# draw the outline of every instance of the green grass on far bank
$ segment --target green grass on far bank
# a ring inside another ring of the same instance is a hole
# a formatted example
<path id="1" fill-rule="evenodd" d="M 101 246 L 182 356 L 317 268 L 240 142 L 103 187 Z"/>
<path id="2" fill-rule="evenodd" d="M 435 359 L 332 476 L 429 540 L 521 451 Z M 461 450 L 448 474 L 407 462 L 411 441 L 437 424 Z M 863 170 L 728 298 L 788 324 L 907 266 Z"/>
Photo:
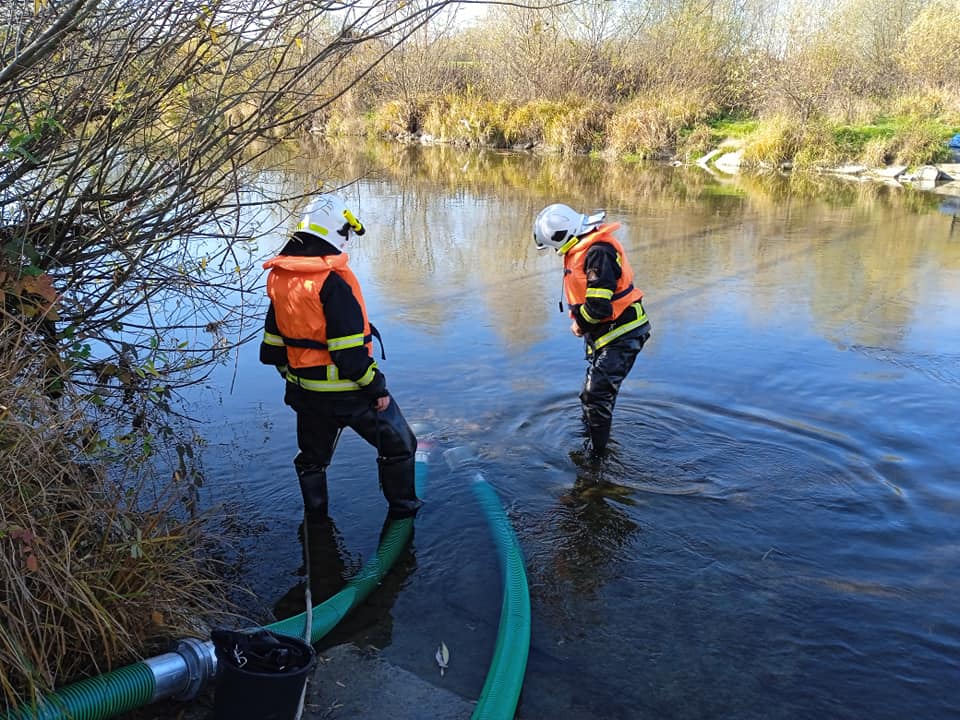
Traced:
<path id="1" fill-rule="evenodd" d="M 804 122 L 782 116 L 763 120 L 745 140 L 744 160 L 748 165 L 763 166 L 776 166 L 789 161 L 796 169 L 807 169 L 851 163 L 874 167 L 896 164 L 910 167 L 948 161 L 952 154 L 946 143 L 957 130 L 955 125 L 940 120 L 909 117 L 885 117 L 857 125 L 833 122 L 823 119 Z"/>
<path id="2" fill-rule="evenodd" d="M 721 140 L 725 138 L 740 139 L 744 139 L 757 130 L 761 122 L 756 118 L 732 118 L 722 117 L 709 124 L 713 135 Z"/>
<path id="3" fill-rule="evenodd" d="M 836 125 L 833 129 L 833 138 L 840 154 L 849 159 L 872 165 L 895 163 L 909 165 L 943 162 L 949 159 L 951 154 L 945 143 L 959 130 L 960 126 L 933 119 L 920 119 L 909 117 L 884 117 L 863 125 Z"/>

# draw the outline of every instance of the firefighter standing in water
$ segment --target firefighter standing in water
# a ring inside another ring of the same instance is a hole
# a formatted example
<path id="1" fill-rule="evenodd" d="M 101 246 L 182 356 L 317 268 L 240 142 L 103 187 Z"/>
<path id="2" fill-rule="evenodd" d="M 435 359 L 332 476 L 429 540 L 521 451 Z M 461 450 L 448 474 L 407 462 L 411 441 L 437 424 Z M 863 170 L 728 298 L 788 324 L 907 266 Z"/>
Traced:
<path id="1" fill-rule="evenodd" d="M 580 398 L 594 458 L 602 457 L 609 439 L 613 411 L 620 387 L 650 335 L 651 328 L 642 304 L 643 292 L 634 286 L 634 276 L 623 247 L 613 234 L 621 224 L 604 222 L 606 213 L 602 211 L 588 216 L 560 203 L 547 206 L 537 216 L 534 223 L 534 241 L 539 249 L 552 248 L 564 259 L 563 289 L 572 321 L 571 332 L 584 340 L 588 364 Z"/>
<path id="2" fill-rule="evenodd" d="M 264 264 L 270 301 L 260 353 L 260 362 L 276 366 L 286 382 L 285 401 L 296 413 L 299 452 L 294 461 L 308 520 L 319 521 L 328 517 L 327 469 L 343 427 L 349 427 L 378 450 L 379 482 L 389 505 L 389 518 L 413 517 L 421 504 L 415 493 L 415 464 L 416 438 L 386 386 L 386 381 L 373 356 L 373 336 L 380 337 L 368 319 L 360 286 L 342 249 L 353 234 L 362 235 L 366 229 L 338 196 L 326 193 L 311 202 L 292 236 L 277 256 Z"/>

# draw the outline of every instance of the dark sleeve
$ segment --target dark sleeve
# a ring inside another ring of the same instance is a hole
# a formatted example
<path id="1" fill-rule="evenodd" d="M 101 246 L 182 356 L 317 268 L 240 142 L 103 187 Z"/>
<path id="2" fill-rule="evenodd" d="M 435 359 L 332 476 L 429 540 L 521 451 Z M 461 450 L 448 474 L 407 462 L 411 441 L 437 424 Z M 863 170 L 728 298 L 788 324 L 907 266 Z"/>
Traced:
<path id="1" fill-rule="evenodd" d="M 274 306 L 272 300 L 267 311 L 264 327 L 264 332 L 260 347 L 260 362 L 265 364 L 274 365 L 285 371 L 288 362 L 286 348 L 276 322 Z"/>
<path id="2" fill-rule="evenodd" d="M 587 278 L 587 289 L 585 301 L 573 314 L 580 328 L 587 330 L 598 324 L 610 321 L 613 310 L 612 297 L 622 273 L 615 248 L 608 243 L 597 242 L 588 250 L 584 262 L 584 268 Z"/>
<path id="3" fill-rule="evenodd" d="M 333 362 L 337 366 L 340 377 L 355 381 L 373 397 L 380 397 L 387 394 L 385 378 L 370 355 L 364 343 L 362 310 L 348 283 L 336 273 L 330 272 L 320 292 L 320 298 L 326 314 L 327 342 Z"/>

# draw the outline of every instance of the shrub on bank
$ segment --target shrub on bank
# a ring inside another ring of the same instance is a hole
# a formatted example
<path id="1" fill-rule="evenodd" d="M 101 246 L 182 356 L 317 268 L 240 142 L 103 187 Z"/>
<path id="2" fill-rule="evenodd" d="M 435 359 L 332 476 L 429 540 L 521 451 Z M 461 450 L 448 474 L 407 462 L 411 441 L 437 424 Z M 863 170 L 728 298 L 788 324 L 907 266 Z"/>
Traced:
<path id="1" fill-rule="evenodd" d="M 551 127 L 562 118 L 566 110 L 565 104 L 557 101 L 542 100 L 525 103 L 515 108 L 508 117 L 505 129 L 506 140 L 511 145 L 532 146 L 545 144 Z"/>
<path id="2" fill-rule="evenodd" d="M 888 152 L 895 163 L 911 166 L 948 161 L 952 155 L 945 142 L 952 132 L 939 123 L 930 121 L 907 124 L 894 138 Z"/>
<path id="3" fill-rule="evenodd" d="M 10 330 L 14 323 L 0 313 L 0 504 L 0 697 L 8 708 L 29 702 L 58 686 L 124 665 L 162 649 L 170 639 L 200 632 L 199 623 L 221 605 L 223 592 L 204 546 L 200 521 L 183 510 L 176 486 L 161 491 L 141 481 L 120 483 L 111 479 L 104 464 L 94 462 L 88 452 L 97 441 L 81 403 L 66 392 L 54 401 L 37 380 L 36 353 L 22 351 L 23 336 Z"/>
<path id="4" fill-rule="evenodd" d="M 506 129 L 510 108 L 506 103 L 486 100 L 469 93 L 461 95 L 446 95 L 429 103 L 423 119 L 422 131 L 442 142 L 449 142 L 457 144 L 502 147 L 507 146 Z"/>
<path id="5" fill-rule="evenodd" d="M 641 96 L 614 111 L 607 125 L 607 148 L 616 155 L 630 155 L 645 159 L 665 159 L 673 156 L 682 131 L 709 117 L 716 109 L 697 94 L 678 93 L 674 94 L 650 94 Z"/>
<path id="6" fill-rule="evenodd" d="M 955 93 L 943 88 L 927 88 L 927 89 L 903 95 L 895 99 L 891 105 L 891 116 L 916 121 L 935 121 L 949 125 L 960 125 L 960 97 Z"/>
<path id="7" fill-rule="evenodd" d="M 952 127 L 933 121 L 920 121 L 913 119 L 882 119 L 878 122 L 857 126 L 832 124 L 824 120 L 814 120 L 804 123 L 785 115 L 765 120 L 748 138 L 744 151 L 743 164 L 748 167 L 777 167 L 789 162 L 798 170 L 829 167 L 851 162 L 861 163 L 869 167 L 881 167 L 893 163 L 912 166 L 945 161 L 951 156 L 945 142 L 953 132 Z"/>
<path id="8" fill-rule="evenodd" d="M 327 138 L 348 137 L 359 137 L 376 134 L 373 129 L 374 114 L 370 113 L 358 115 L 344 113 L 338 110 L 330 113 L 321 127 L 322 135 Z"/>
<path id="9" fill-rule="evenodd" d="M 870 167 L 880 167 L 890 164 L 913 166 L 950 160 L 950 154 L 945 142 L 953 133 L 953 129 L 936 121 L 902 118 L 897 120 L 885 120 L 879 123 L 856 126 L 840 126 L 835 129 L 834 134 L 842 156 Z"/>
<path id="10" fill-rule="evenodd" d="M 746 139 L 743 156 L 743 166 L 757 168 L 778 168 L 788 164 L 799 170 L 840 163 L 844 159 L 838 149 L 831 127 L 826 123 L 814 120 L 805 122 L 788 116 L 780 115 L 763 121 Z"/>
<path id="11" fill-rule="evenodd" d="M 364 127 L 370 133 L 389 138 L 395 138 L 420 132 L 440 142 L 464 145 L 502 147 L 514 146 L 535 147 L 560 152 L 589 152 L 603 148 L 605 125 L 611 111 L 603 104 L 577 99 L 564 102 L 538 101 L 518 105 L 484 100 L 470 94 L 444 96 L 416 106 L 398 100 L 390 101 L 379 106 Z M 349 127 L 343 119 L 327 121 L 328 136 L 344 134 L 340 129 Z"/>
<path id="12" fill-rule="evenodd" d="M 571 105 L 567 111 L 548 127 L 544 140 L 547 146 L 559 148 L 561 151 L 574 153 L 600 151 L 605 147 L 606 126 L 612 113 L 611 107 L 595 102 L 585 101 Z"/>
<path id="13" fill-rule="evenodd" d="M 392 100 L 379 107 L 374 115 L 373 129 L 377 134 L 392 137 L 396 137 L 418 132 L 420 127 L 423 109 L 415 103 L 401 100 Z"/>
<path id="14" fill-rule="evenodd" d="M 603 104 L 575 98 L 565 101 L 534 101 L 520 105 L 510 113 L 505 130 L 507 142 L 511 145 L 538 147 L 551 151 L 575 153 L 588 152 L 602 149 L 606 124 L 611 111 Z"/>
<path id="15" fill-rule="evenodd" d="M 782 115 L 770 119 L 765 122 L 747 138 L 743 156 L 743 164 L 748 167 L 778 167 L 787 162 L 792 162 L 803 146 L 805 124 Z"/>
<path id="16" fill-rule="evenodd" d="M 698 123 L 693 128 L 681 131 L 677 147 L 677 156 L 688 162 L 693 162 L 717 147 L 723 139 L 718 140 L 710 126 L 705 123 Z"/>

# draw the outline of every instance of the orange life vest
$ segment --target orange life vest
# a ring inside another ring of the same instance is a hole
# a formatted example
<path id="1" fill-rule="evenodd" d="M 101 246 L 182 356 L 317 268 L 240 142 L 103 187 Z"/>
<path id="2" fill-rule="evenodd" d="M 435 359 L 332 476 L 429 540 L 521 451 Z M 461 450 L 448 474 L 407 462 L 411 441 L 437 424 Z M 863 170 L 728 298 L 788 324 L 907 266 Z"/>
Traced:
<path id="1" fill-rule="evenodd" d="M 632 304 L 640 301 L 644 293 L 633 285 L 633 272 L 622 246 L 612 233 L 620 227 L 619 223 L 602 224 L 594 231 L 585 236 L 564 254 L 564 288 L 567 301 L 571 305 L 582 305 L 586 301 L 588 281 L 584 267 L 587 252 L 596 242 L 604 242 L 614 247 L 617 254 L 617 261 L 621 270 L 621 274 L 611 299 L 613 310 L 609 317 L 599 319 L 600 323 L 614 321 Z"/>
<path id="2" fill-rule="evenodd" d="M 373 358 L 373 350 L 371 330 L 358 280 L 347 264 L 349 256 L 342 254 L 325 256 L 276 256 L 262 266 L 270 271 L 267 278 L 267 292 L 273 304 L 277 325 L 287 351 L 288 364 L 291 369 L 334 365 L 329 351 L 365 345 L 369 355 Z M 347 282 L 360 306 L 363 318 L 363 333 L 341 338 L 328 338 L 325 315 L 320 297 L 320 291 L 330 272 L 334 272 Z"/>

